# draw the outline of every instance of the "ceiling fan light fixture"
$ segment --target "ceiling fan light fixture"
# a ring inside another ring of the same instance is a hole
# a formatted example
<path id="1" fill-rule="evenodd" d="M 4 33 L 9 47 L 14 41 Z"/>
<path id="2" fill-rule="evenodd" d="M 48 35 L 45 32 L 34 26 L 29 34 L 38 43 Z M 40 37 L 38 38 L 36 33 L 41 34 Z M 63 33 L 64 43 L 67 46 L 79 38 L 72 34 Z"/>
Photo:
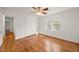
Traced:
<path id="1" fill-rule="evenodd" d="M 40 12 L 35 13 L 38 15 L 42 15 L 42 13 Z"/>
<path id="2" fill-rule="evenodd" d="M 38 15 L 46 15 L 47 14 L 48 8 L 44 7 L 46 8 L 42 7 L 32 7 L 34 12 Z"/>

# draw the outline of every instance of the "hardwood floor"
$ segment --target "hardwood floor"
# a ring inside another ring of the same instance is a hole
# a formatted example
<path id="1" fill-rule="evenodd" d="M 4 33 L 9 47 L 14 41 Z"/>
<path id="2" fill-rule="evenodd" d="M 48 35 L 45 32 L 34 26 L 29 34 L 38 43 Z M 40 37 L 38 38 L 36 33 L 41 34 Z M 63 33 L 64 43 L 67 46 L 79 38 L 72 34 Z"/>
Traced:
<path id="1" fill-rule="evenodd" d="M 4 51 L 9 52 L 60 52 L 58 51 L 63 52 L 75 52 L 79 51 L 79 44 L 77 43 L 72 42 L 63 40 L 58 38 L 52 37 L 42 34 L 37 34 L 39 35 L 34 35 L 23 38 L 19 39 L 20 40 L 15 40 L 14 45 L 12 48 L 12 50 L 8 51 L 10 50 L 6 51 L 8 50 L 3 50 L 5 49 L 1 47 L 0 51 L 2 51 L 6 52 Z M 8 48 L 9 48 L 9 47 L 8 46 Z"/>

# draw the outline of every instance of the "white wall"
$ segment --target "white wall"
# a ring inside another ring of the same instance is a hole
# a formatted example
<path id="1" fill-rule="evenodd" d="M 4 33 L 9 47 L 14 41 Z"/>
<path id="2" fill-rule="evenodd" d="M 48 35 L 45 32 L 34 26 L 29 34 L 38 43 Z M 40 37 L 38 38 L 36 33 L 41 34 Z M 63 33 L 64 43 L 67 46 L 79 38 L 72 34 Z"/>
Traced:
<path id="1" fill-rule="evenodd" d="M 14 17 L 15 27 L 14 33 L 15 32 L 16 39 L 22 38 L 26 36 L 31 35 L 36 33 L 36 23 L 37 17 L 36 17 L 33 15 L 31 15 L 25 12 L 22 12 L 18 10 L 6 9 L 7 8 L 3 9 L 2 13 L 6 16 L 7 16 L 11 17 L 9 16 Z"/>
<path id="2" fill-rule="evenodd" d="M 58 13 L 47 16 L 43 17 L 39 17 L 38 26 L 38 31 L 39 33 L 43 33 L 48 35 L 55 36 L 59 38 L 60 38 L 71 41 L 78 42 L 79 42 L 79 8 L 73 8 L 69 10 L 67 10 L 63 12 Z M 61 21 L 60 27 L 60 31 L 52 31 L 48 30 L 50 31 L 45 31 L 45 24 L 48 20 L 52 20 L 53 18 L 54 17 L 60 17 L 60 23 Z"/>

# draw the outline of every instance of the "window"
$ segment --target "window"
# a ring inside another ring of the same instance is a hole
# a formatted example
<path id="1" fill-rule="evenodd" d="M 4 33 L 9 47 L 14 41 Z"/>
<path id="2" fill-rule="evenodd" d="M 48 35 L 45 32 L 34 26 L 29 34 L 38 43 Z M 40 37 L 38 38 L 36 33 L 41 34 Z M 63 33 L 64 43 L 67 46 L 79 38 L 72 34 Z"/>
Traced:
<path id="1" fill-rule="evenodd" d="M 55 31 L 56 30 L 60 30 L 60 19 L 57 17 L 53 18 L 52 20 L 48 20 L 45 26 L 45 30 L 50 30 Z"/>

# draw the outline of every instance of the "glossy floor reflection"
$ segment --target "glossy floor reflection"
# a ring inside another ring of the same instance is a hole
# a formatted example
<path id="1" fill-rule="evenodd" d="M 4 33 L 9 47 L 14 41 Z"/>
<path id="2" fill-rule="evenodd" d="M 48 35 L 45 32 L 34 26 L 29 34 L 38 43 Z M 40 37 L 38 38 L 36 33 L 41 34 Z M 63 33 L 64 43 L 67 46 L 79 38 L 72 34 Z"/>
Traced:
<path id="1" fill-rule="evenodd" d="M 5 50 L 3 49 L 5 48 L 1 48 L 0 51 L 4 51 L 9 52 L 7 51 L 14 52 L 74 52 L 79 51 L 79 44 L 67 41 L 59 39 L 52 37 L 41 34 L 37 35 L 34 35 L 30 36 L 17 40 L 14 42 L 14 46 L 11 48 L 14 50 L 7 50 L 9 51 Z M 9 46 L 8 49 L 10 48 Z"/>

